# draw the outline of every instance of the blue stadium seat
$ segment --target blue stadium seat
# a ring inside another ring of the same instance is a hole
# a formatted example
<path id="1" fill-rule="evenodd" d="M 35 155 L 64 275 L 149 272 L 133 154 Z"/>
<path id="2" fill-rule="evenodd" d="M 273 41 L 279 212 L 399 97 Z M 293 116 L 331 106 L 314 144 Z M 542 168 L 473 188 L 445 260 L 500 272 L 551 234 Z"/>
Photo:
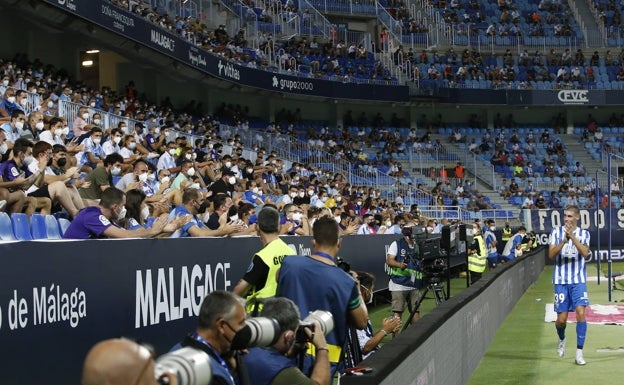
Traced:
<path id="1" fill-rule="evenodd" d="M 15 236 L 13 232 L 11 220 L 8 214 L 4 212 L 0 212 L 0 240 L 9 241 L 16 240 Z"/>
<path id="2" fill-rule="evenodd" d="M 45 222 L 47 235 L 47 239 L 61 239 L 62 237 L 61 235 L 58 221 L 56 217 L 52 215 L 46 215 L 45 218 Z"/>
<path id="3" fill-rule="evenodd" d="M 22 213 L 15 213 L 11 215 L 11 221 L 13 226 L 13 230 L 15 237 L 19 240 L 25 241 L 33 239 L 30 231 L 30 227 L 27 214 Z"/>
<path id="4" fill-rule="evenodd" d="M 30 232 L 33 239 L 47 239 L 47 230 L 45 220 L 45 216 L 40 214 L 35 213 L 31 215 L 30 222 Z"/>
<path id="5" fill-rule="evenodd" d="M 68 219 L 62 218 L 58 218 L 58 223 L 60 231 L 61 236 L 64 235 L 65 232 L 71 223 Z"/>

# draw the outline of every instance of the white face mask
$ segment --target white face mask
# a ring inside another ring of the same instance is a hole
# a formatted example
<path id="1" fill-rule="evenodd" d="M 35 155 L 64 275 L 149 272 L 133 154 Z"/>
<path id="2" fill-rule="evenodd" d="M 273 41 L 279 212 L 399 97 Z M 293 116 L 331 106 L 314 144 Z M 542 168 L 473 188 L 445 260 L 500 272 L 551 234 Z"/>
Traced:
<path id="1" fill-rule="evenodd" d="M 174 156 L 176 152 L 176 149 L 169 149 L 168 152 L 170 155 Z"/>
<path id="2" fill-rule="evenodd" d="M 122 207 L 118 214 L 117 215 L 117 219 L 120 220 L 124 219 L 126 215 L 127 211 L 128 210 L 124 207 L 126 206 L 122 206 Z"/>
<path id="3" fill-rule="evenodd" d="M 87 113 L 83 113 L 81 116 L 83 120 L 87 120 L 89 118 L 89 114 Z"/>
<path id="4" fill-rule="evenodd" d="M 101 121 L 101 119 L 94 119 L 93 122 L 95 125 L 100 125 Z"/>
<path id="5" fill-rule="evenodd" d="M 44 126 L 44 122 L 40 121 L 42 122 L 38 122 L 35 124 L 35 128 L 39 131 L 43 130 Z"/>
<path id="6" fill-rule="evenodd" d="M 185 157 L 187 160 L 191 160 L 192 158 L 192 154 L 188 153 L 186 155 L 185 153 Z"/>
<path id="7" fill-rule="evenodd" d="M 226 161 L 225 163 L 225 167 L 230 168 L 232 164 L 231 163 L 230 161 Z"/>
<path id="8" fill-rule="evenodd" d="M 92 140 L 95 145 L 96 143 L 96 145 L 101 143 L 101 138 L 95 138 Z"/>
<path id="9" fill-rule="evenodd" d="M 28 104 L 28 100 L 25 98 L 20 100 L 20 105 L 22 106 L 26 106 Z"/>
<path id="10" fill-rule="evenodd" d="M 194 177 L 195 173 L 194 167 L 193 169 L 192 167 L 187 170 L 187 175 L 192 177 L 193 175 Z"/>
<path id="11" fill-rule="evenodd" d="M 297 193 L 296 192 L 292 192 L 289 194 L 291 198 L 295 198 L 297 195 Z"/>
<path id="12" fill-rule="evenodd" d="M 111 169 L 111 175 L 112 175 L 116 176 L 120 174 L 121 170 L 121 168 L 117 167 L 115 167 Z"/>
<path id="13" fill-rule="evenodd" d="M 151 174 L 147 174 L 147 180 L 150 181 L 150 182 L 155 180 L 155 178 L 156 178 L 154 174 L 150 173 Z"/>
<path id="14" fill-rule="evenodd" d="M 230 221 L 235 222 L 239 220 L 238 214 L 236 214 L 230 217 Z"/>
<path id="15" fill-rule="evenodd" d="M 234 185 L 236 182 L 236 178 L 234 176 L 230 176 L 228 180 L 229 184 Z"/>
<path id="16" fill-rule="evenodd" d="M 303 198 L 305 196 L 305 192 L 299 192 L 298 195 L 299 197 Z"/>
<path id="17" fill-rule="evenodd" d="M 321 198 L 321 200 L 323 203 L 327 202 L 328 198 L 329 197 L 325 196 Z"/>
<path id="18" fill-rule="evenodd" d="M 339 202 L 343 199 L 341 198 L 343 197 L 339 196 L 337 198 L 336 196 L 336 201 Z"/>
<path id="19" fill-rule="evenodd" d="M 296 221 L 300 221 L 302 217 L 302 213 L 293 213 L 292 218 L 292 219 Z"/>
<path id="20" fill-rule="evenodd" d="M 148 206 L 144 206 L 141 211 L 141 217 L 144 221 L 149 217 L 150 213 L 149 208 Z"/>
<path id="21" fill-rule="evenodd" d="M 253 174 L 253 168 L 247 168 L 247 173 L 251 174 L 252 172 Z"/>
<path id="22" fill-rule="evenodd" d="M 257 194 L 259 190 L 258 187 L 253 187 L 252 192 L 256 194 Z"/>
<path id="23" fill-rule="evenodd" d="M 8 86 L 9 82 L 9 80 L 3 80 L 2 83 L 3 86 Z"/>
<path id="24" fill-rule="evenodd" d="M 4 144 L 0 145 L 0 155 L 4 155 L 8 150 L 8 146 L 7 143 L 2 143 Z"/>
<path id="25" fill-rule="evenodd" d="M 15 103 L 16 97 L 14 96 L 9 96 L 7 99 L 8 102 L 12 104 Z"/>
<path id="26" fill-rule="evenodd" d="M 54 106 L 54 102 L 52 101 L 48 101 L 47 106 L 49 109 L 53 108 Z"/>
<path id="27" fill-rule="evenodd" d="M 63 129 L 63 135 L 68 135 L 69 133 L 69 127 L 67 126 L 66 125 Z"/>
<path id="28" fill-rule="evenodd" d="M 115 136 L 114 138 L 113 136 L 113 142 L 117 145 L 119 144 L 122 138 L 122 137 Z"/>
<path id="29" fill-rule="evenodd" d="M 148 174 L 147 173 L 143 173 L 138 175 L 138 180 L 142 182 L 146 182 L 148 178 Z"/>
<path id="30" fill-rule="evenodd" d="M 128 144 L 128 148 L 133 150 L 134 149 L 136 148 L 136 142 L 131 142 Z"/>
<path id="31" fill-rule="evenodd" d="M 94 108 L 96 104 L 95 102 L 92 102 L 88 105 L 92 108 Z"/>
<path id="32" fill-rule="evenodd" d="M 166 176 L 162 178 L 161 183 L 164 184 L 168 183 L 170 181 L 170 177 L 168 176 Z"/>
<path id="33" fill-rule="evenodd" d="M 313 196 L 315 192 L 313 191 L 315 190 L 309 190 L 308 193 L 310 196 Z"/>
<path id="34" fill-rule="evenodd" d="M 391 227 L 392 226 L 392 222 L 390 221 L 386 221 L 386 227 Z"/>
<path id="35" fill-rule="evenodd" d="M 19 121 L 15 123 L 15 128 L 18 130 L 22 130 L 24 125 L 24 122 Z"/>

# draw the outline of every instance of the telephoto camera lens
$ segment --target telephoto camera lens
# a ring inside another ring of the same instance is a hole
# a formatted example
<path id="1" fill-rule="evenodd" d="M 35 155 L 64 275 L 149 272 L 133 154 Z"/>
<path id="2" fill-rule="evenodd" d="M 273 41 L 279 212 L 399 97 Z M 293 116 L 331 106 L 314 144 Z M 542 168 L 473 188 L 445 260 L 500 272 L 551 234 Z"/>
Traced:
<path id="1" fill-rule="evenodd" d="M 232 341 L 231 348 L 233 350 L 239 350 L 254 347 L 267 347 L 273 345 L 278 339 L 280 335 L 280 328 L 278 323 L 275 319 L 263 317 L 257 317 L 246 320 L 246 326 L 237 332 L 236 335 Z"/>
<path id="2" fill-rule="evenodd" d="M 212 373 L 209 355 L 200 350 L 190 347 L 186 347 L 161 356 L 155 361 L 155 377 L 160 385 L 165 385 L 169 383 L 168 378 L 163 374 L 168 373 L 174 373 L 177 377 L 178 385 L 209 385 L 212 378 Z"/>
<path id="3" fill-rule="evenodd" d="M 334 326 L 333 316 L 330 312 L 321 310 L 315 310 L 308 315 L 301 323 L 302 326 L 307 326 L 312 327 L 314 321 L 317 321 L 319 324 L 321 329 L 320 331 L 326 336 L 333 330 Z"/>

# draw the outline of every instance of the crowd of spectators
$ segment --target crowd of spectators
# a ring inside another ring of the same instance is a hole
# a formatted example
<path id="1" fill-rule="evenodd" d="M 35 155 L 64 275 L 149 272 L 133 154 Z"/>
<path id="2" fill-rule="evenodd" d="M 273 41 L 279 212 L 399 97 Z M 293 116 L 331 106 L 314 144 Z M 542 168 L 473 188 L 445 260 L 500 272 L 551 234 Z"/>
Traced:
<path id="1" fill-rule="evenodd" d="M 194 18 L 178 16 L 173 17 L 163 10 L 159 11 L 148 4 L 141 3 L 132 5 L 131 11 L 166 30 L 176 34 L 206 51 L 218 55 L 224 59 L 244 66 L 271 71 L 279 70 L 301 76 L 343 81 L 362 81 L 373 80 L 387 82 L 396 82 L 380 60 L 375 60 L 372 54 L 361 44 L 340 40 L 334 35 L 323 41 L 315 37 L 293 36 L 286 40 L 278 41 L 278 37 L 271 32 L 262 32 L 257 36 L 250 37 L 244 26 L 231 36 L 224 25 L 220 25 L 216 30 L 212 30 Z M 274 17 L 283 17 L 274 13 L 275 1 L 264 7 L 260 17 L 269 21 Z M 298 13 L 295 4 L 288 2 L 279 9 Z M 113 0 L 112 3 L 125 9 L 131 9 L 127 0 Z M 256 48 L 247 41 L 252 38 L 257 38 Z M 301 17 L 305 20 L 305 11 Z M 253 11 L 254 7 L 248 7 Z"/>
<path id="2" fill-rule="evenodd" d="M 119 94 L 105 87 L 100 92 L 82 84 L 73 84 L 64 71 L 19 55 L 13 59 L 0 62 L 0 70 L 6 83 L 0 107 L 2 162 L 2 210 L 10 213 L 21 212 L 59 213 L 71 218 L 84 208 L 100 205 L 103 192 L 113 187 L 125 193 L 127 217 L 119 219 L 128 230 L 151 224 L 148 218 L 164 216 L 184 206 L 198 227 L 209 226 L 226 229 L 228 234 L 253 234 L 255 209 L 265 204 L 274 204 L 284 214 L 283 233 L 307 233 L 304 223 L 328 214 L 341 222 L 344 233 L 356 233 L 365 222 L 370 226 L 368 233 L 385 232 L 384 226 L 403 215 L 410 214 L 410 207 L 401 200 L 384 198 L 380 189 L 368 186 L 351 186 L 341 173 L 333 173 L 308 163 L 292 163 L 261 147 L 245 148 L 240 133 L 249 129 L 246 108 L 222 104 L 214 115 L 192 115 L 202 109 L 198 103 L 190 102 L 178 112 L 167 99 L 161 105 L 149 101 L 131 81 Z M 353 160 L 357 167 L 375 164 L 362 157 L 365 139 L 351 140 L 349 130 L 327 129 L 318 138 L 321 147 L 330 148 L 335 156 Z M 359 117 L 364 124 L 375 122 L 380 126 L 370 138 L 400 145 L 400 138 L 385 132 L 383 119 L 378 115 L 369 122 L 365 116 Z M 120 121 L 116 126 L 104 127 L 101 118 L 107 112 L 133 119 Z M 77 105 L 76 116 L 59 116 L 59 100 Z M 398 177 L 401 173 L 398 163 L 379 152 L 380 160 Z M 280 123 L 268 126 L 269 134 L 282 135 Z M 221 126 L 218 118 L 235 121 L 234 126 Z M 283 115 L 295 121 L 297 114 L 284 111 Z M 28 96 L 37 103 L 26 109 Z M 292 139 L 287 128 L 283 132 L 284 140 Z M 392 123 L 400 123 L 401 119 L 395 116 Z M 181 234 L 193 235 L 186 228 Z"/>

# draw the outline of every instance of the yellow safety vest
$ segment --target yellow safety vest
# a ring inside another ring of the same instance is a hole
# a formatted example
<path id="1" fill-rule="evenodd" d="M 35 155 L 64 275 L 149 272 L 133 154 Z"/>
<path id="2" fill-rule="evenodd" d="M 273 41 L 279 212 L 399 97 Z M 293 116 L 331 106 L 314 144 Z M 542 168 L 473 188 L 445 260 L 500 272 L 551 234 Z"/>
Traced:
<path id="1" fill-rule="evenodd" d="M 247 297 L 247 311 L 252 312 L 258 299 L 274 297 L 277 289 L 277 283 L 276 274 L 280 267 L 285 256 L 297 254 L 294 250 L 288 246 L 285 242 L 278 238 L 278 239 L 272 241 L 262 249 L 256 253 L 269 268 L 266 281 L 264 285 L 260 290 L 256 290 L 256 286 L 253 286 L 250 293 Z"/>
<path id="2" fill-rule="evenodd" d="M 502 230 L 502 241 L 505 242 L 509 240 L 511 238 L 512 232 L 511 228 L 504 227 Z"/>
<path id="3" fill-rule="evenodd" d="M 487 265 L 487 252 L 484 240 L 480 234 L 473 237 L 477 242 L 479 246 L 479 254 L 475 253 L 468 255 L 468 269 L 476 273 L 482 273 L 485 269 Z"/>

